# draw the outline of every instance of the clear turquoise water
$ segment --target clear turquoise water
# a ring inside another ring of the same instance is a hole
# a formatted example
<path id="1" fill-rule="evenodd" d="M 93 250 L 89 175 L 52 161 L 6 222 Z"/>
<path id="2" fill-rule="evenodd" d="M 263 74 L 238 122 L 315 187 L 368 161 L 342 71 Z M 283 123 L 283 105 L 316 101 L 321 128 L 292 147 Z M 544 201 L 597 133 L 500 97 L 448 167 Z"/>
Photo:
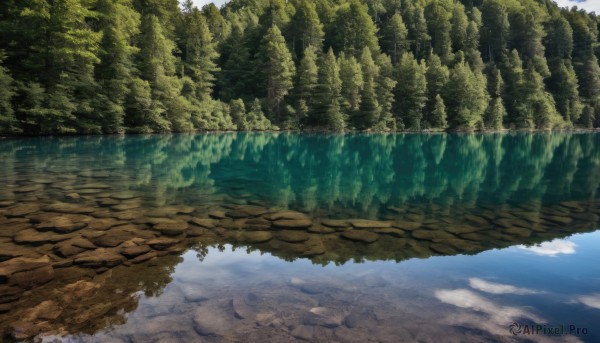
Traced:
<path id="1" fill-rule="evenodd" d="M 164 256 L 147 265 L 114 268 L 112 275 L 91 302 L 101 303 L 111 296 L 119 306 L 80 325 L 64 323 L 65 332 L 50 332 L 43 340 L 141 342 L 184 341 L 213 342 L 282 342 L 304 340 L 320 342 L 422 342 L 600 341 L 600 237 L 598 231 L 600 172 L 600 133 L 412 134 L 339 135 L 275 133 L 226 133 L 210 134 L 14 139 L 0 141 L 0 175 L 6 185 L 0 192 L 0 201 L 47 202 L 61 200 L 76 180 L 95 180 L 111 186 L 112 191 L 135 191 L 147 209 L 186 204 L 197 208 L 196 216 L 220 206 L 253 205 L 302 211 L 314 219 L 337 218 L 343 219 L 408 220 L 429 225 L 428 230 L 442 230 L 448 224 L 470 223 L 466 215 L 483 216 L 487 213 L 514 218 L 532 212 L 541 218 L 526 234 L 512 233 L 492 222 L 483 241 L 461 234 L 455 235 L 468 244 L 464 249 L 453 246 L 444 257 L 433 245 L 449 245 L 449 241 L 415 239 L 407 229 L 403 239 L 418 242 L 417 246 L 398 244 L 394 237 L 382 235 L 376 243 L 368 245 L 323 237 L 325 253 L 309 258 L 271 243 L 251 244 L 223 234 L 198 239 L 180 256 Z M 508 327 L 514 322 L 521 325 L 576 326 L 587 334 L 552 336 L 511 334 Z M 40 178 L 49 179 L 42 190 L 29 193 L 14 192 Z M 311 317 L 310 310 L 327 308 L 328 325 Z M 556 214 L 570 219 L 569 223 L 549 222 L 545 219 Z M 51 282 L 39 294 L 60 294 Z M 576 211 L 565 210 L 565 203 L 576 202 Z M 218 323 L 202 323 L 208 312 Z M 85 280 L 97 278 L 85 274 Z"/>

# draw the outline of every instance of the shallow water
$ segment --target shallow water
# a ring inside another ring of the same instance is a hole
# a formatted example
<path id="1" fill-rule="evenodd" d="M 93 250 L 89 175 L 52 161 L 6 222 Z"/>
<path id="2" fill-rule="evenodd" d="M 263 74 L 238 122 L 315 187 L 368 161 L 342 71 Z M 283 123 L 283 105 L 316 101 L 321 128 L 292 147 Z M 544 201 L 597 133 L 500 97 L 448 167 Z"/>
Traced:
<path id="1" fill-rule="evenodd" d="M 24 339 L 133 342 L 194 341 L 286 342 L 296 340 L 331 342 L 463 341 L 600 341 L 600 273 L 598 243 L 600 164 L 600 133 L 342 135 L 256 134 L 229 134 L 15 139 L 0 141 L 0 175 L 5 185 L 0 191 L 0 329 L 7 340 Z M 559 338 L 544 334 L 543 328 L 561 328 Z M 542 331 L 529 335 L 531 325 L 538 325 Z M 515 322 L 518 333 L 513 336 L 508 327 Z"/>

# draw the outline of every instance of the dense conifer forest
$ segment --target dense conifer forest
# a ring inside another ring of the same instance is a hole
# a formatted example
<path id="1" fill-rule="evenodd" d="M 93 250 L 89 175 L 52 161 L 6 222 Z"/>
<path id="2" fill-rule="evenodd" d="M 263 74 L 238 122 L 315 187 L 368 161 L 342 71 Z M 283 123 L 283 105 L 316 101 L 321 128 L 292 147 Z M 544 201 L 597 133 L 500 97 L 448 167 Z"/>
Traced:
<path id="1" fill-rule="evenodd" d="M 359 130 L 528 129 L 589 128 L 600 126 L 600 46 L 599 39 L 600 17 L 577 9 L 562 9 L 550 0 L 234 0 L 219 9 L 213 3 L 198 9 L 188 0 L 180 4 L 175 0 L 2 0 L 0 7 L 0 132 L 7 134 L 92 134 L 126 132 L 179 132 L 197 130 L 250 130 L 293 129 Z"/>

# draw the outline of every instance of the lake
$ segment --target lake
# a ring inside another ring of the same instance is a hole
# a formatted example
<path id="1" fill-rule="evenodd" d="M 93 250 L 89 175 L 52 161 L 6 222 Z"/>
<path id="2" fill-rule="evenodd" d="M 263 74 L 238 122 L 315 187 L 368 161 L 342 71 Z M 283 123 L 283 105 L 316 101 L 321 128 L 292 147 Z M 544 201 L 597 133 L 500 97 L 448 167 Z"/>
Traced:
<path id="1" fill-rule="evenodd" d="M 241 133 L 106 136 L 0 139 L 0 332 L 5 341 L 36 340 L 46 342 L 504 342 L 600 342 L 600 200 L 600 133 L 545 133 L 447 134 L 347 134 Z"/>

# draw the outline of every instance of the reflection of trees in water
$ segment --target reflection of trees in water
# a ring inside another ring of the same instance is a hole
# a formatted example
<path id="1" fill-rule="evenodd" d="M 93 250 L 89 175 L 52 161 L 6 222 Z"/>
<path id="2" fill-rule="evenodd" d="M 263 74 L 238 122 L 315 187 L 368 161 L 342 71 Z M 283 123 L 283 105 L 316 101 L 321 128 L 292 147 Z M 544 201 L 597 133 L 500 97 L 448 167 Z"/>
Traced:
<path id="1" fill-rule="evenodd" d="M 119 136 L 18 140 L 0 141 L 0 156 L 4 162 L 0 170 L 3 175 L 33 174 L 37 171 L 74 172 L 102 169 L 112 171 L 110 182 L 119 182 L 121 187 L 142 190 L 158 205 L 184 201 L 188 202 L 201 201 L 216 196 L 229 186 L 266 198 L 273 206 L 328 210 L 343 208 L 354 208 L 366 216 L 375 216 L 383 205 L 400 205 L 414 201 L 468 206 L 480 201 L 502 202 L 528 200 L 549 200 L 594 197 L 600 182 L 600 152 L 597 148 L 600 138 L 597 134 L 545 133 L 474 134 L 368 134 L 341 135 L 276 133 L 224 133 L 220 134 L 203 134 Z"/>

